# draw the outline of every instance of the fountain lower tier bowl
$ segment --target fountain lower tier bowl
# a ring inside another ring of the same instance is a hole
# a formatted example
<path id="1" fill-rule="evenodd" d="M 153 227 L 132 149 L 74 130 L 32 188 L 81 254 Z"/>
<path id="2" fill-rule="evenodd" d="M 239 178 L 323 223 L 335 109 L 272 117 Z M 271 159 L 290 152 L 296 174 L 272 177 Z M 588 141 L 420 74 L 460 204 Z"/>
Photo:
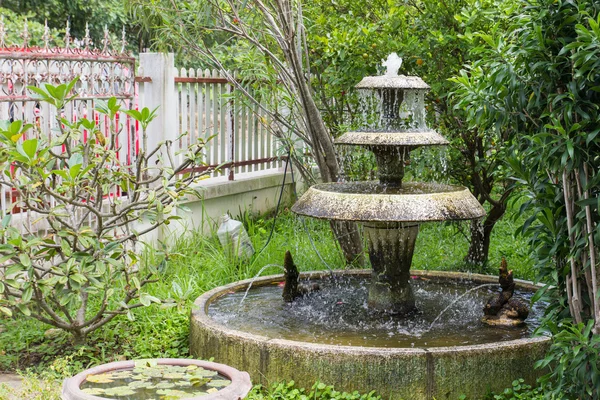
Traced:
<path id="1" fill-rule="evenodd" d="M 345 183 L 325 183 L 312 186 L 292 207 L 293 212 L 302 215 L 325 219 L 370 222 L 421 222 L 455 220 L 468 220 L 480 218 L 485 215 L 485 210 L 466 187 L 432 183 L 408 182 L 403 183 L 401 187 L 383 185 L 376 181 Z"/>
<path id="2" fill-rule="evenodd" d="M 248 371 L 255 382 L 266 384 L 283 380 L 294 380 L 299 386 L 310 387 L 316 380 L 335 385 L 338 390 L 368 392 L 374 389 L 385 398 L 400 399 L 454 399 L 465 393 L 470 398 L 480 398 L 490 391 L 503 391 L 514 379 L 523 378 L 531 384 L 543 372 L 533 369 L 534 363 L 544 355 L 550 344 L 548 337 L 531 338 L 531 332 L 542 312 L 539 306 L 534 307 L 525 327 L 512 328 L 490 327 L 481 322 L 483 303 L 497 287 L 474 288 L 482 284 L 497 283 L 497 277 L 480 275 L 429 271 L 411 271 L 418 313 L 403 318 L 372 312 L 365 305 L 371 270 L 335 272 L 334 279 L 326 273 L 304 273 L 301 278 L 319 282 L 322 289 L 290 304 L 285 304 L 281 298 L 281 275 L 256 279 L 245 296 L 250 280 L 237 282 L 208 292 L 197 299 L 191 318 L 190 348 L 193 355 L 200 358 L 214 357 L 218 361 Z M 517 294 L 528 299 L 537 287 L 527 282 L 517 281 Z"/>

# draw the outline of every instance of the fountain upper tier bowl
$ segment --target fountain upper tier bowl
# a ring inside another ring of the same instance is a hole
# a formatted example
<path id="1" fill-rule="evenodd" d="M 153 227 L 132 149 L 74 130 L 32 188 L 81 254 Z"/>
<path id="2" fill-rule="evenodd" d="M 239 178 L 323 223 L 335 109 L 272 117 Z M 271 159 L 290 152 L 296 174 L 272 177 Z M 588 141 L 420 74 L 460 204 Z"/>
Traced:
<path id="1" fill-rule="evenodd" d="M 392 132 L 388 131 L 369 131 L 347 132 L 334 141 L 336 144 L 351 145 L 357 145 L 366 147 L 381 146 L 408 147 L 443 145 L 449 144 L 448 140 L 434 130 L 428 129 L 405 131 Z"/>
<path id="2" fill-rule="evenodd" d="M 468 220 L 480 218 L 485 215 L 485 210 L 468 190 L 464 187 L 433 183 L 406 182 L 400 187 L 392 187 L 380 184 L 374 180 L 363 182 L 339 183 L 329 183 L 314 185 L 293 205 L 292 211 L 298 214 L 317 218 L 337 220 L 368 222 L 421 222 L 455 220 Z"/>
<path id="3" fill-rule="evenodd" d="M 428 90 L 431 88 L 419 77 L 415 76 L 395 75 L 397 76 L 389 75 L 383 75 L 379 76 L 368 76 L 363 78 L 355 87 L 358 89 L 400 89 L 423 90 Z"/>

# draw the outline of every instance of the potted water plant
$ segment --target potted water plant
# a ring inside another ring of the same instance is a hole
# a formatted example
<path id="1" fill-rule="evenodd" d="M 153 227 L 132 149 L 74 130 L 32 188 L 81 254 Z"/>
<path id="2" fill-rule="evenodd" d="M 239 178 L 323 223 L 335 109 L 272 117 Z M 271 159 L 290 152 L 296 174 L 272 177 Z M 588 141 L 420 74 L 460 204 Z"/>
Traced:
<path id="1" fill-rule="evenodd" d="M 115 362 L 101 365 L 84 371 L 64 381 L 62 393 L 62 400 L 103 400 L 112 399 L 127 400 L 166 399 L 238 400 L 244 398 L 252 387 L 248 373 L 239 371 L 229 366 L 212 362 L 189 359 L 150 359 L 144 360 Z"/>

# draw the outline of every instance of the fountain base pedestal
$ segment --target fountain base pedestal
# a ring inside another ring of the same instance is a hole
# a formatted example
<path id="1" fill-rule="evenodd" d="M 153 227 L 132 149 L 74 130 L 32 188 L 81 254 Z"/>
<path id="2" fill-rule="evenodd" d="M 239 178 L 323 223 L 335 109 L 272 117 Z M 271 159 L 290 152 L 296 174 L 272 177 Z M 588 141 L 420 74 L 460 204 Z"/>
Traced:
<path id="1" fill-rule="evenodd" d="M 369 289 L 368 304 L 372 309 L 388 313 L 404 315 L 416 311 L 414 295 L 410 283 L 410 268 L 414 251 L 414 247 L 419 228 L 418 224 L 394 223 L 386 223 L 377 222 L 364 224 L 364 234 L 368 242 L 369 256 L 373 270 L 372 275 L 372 281 Z"/>

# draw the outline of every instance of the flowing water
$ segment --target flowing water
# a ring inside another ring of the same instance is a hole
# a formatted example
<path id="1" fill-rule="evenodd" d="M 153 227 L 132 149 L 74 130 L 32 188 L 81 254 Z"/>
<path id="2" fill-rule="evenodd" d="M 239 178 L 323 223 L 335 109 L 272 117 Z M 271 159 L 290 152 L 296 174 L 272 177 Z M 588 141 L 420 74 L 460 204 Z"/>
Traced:
<path id="1" fill-rule="evenodd" d="M 470 345 L 518 339 L 531 336 L 543 313 L 543 304 L 534 305 L 525 325 L 520 327 L 491 327 L 481 322 L 483 306 L 489 297 L 498 292 L 499 288 L 486 286 L 473 290 L 479 284 L 471 281 L 437 280 L 414 276 L 412 282 L 418 313 L 408 317 L 400 317 L 373 312 L 367 307 L 368 287 L 369 278 L 338 276 L 334 279 L 324 278 L 319 281 L 322 289 L 290 304 L 284 303 L 281 297 L 282 287 L 278 283 L 254 287 L 249 292 L 244 302 L 240 304 L 244 291 L 226 294 L 210 304 L 208 312 L 212 319 L 230 328 L 269 337 L 325 344 L 396 348 Z M 517 289 L 515 295 L 529 300 L 534 293 Z M 464 297 L 451 306 L 451 303 L 460 296 Z"/>

